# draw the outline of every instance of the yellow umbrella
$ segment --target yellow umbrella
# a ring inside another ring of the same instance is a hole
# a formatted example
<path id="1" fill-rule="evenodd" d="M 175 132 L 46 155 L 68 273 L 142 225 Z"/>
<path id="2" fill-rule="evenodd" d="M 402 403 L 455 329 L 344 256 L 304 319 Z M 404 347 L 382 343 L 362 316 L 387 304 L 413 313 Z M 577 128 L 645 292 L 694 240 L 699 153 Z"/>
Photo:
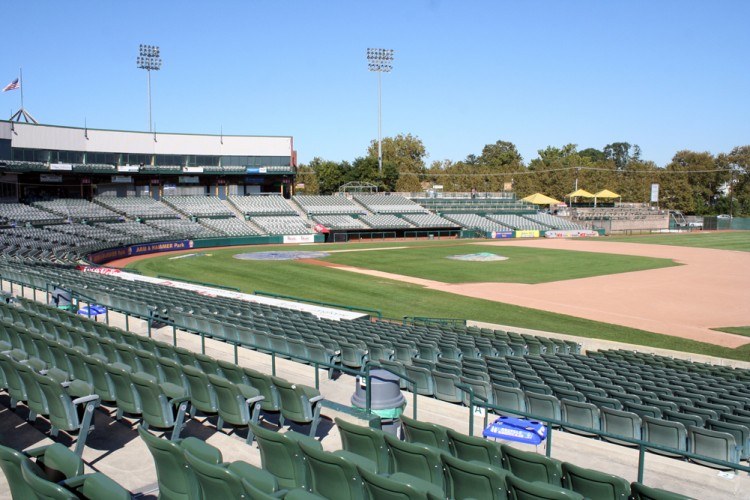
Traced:
<path id="1" fill-rule="evenodd" d="M 595 203 L 594 204 L 596 207 L 597 200 L 598 198 L 611 199 L 617 198 L 621 198 L 622 197 L 618 194 L 613 192 L 605 189 L 594 194 L 594 199 Z"/>
<path id="2" fill-rule="evenodd" d="M 620 198 L 620 195 L 611 191 L 605 189 L 594 194 L 594 197 L 599 198 Z"/>
<path id="3" fill-rule="evenodd" d="M 545 205 L 558 204 L 561 202 L 550 197 L 540 193 L 535 193 L 528 196 L 521 200 L 534 204 L 539 205 Z"/>
<path id="4" fill-rule="evenodd" d="M 567 195 L 566 197 L 571 198 L 583 197 L 584 198 L 592 198 L 595 196 L 594 195 L 587 191 L 582 189 L 579 189 Z"/>

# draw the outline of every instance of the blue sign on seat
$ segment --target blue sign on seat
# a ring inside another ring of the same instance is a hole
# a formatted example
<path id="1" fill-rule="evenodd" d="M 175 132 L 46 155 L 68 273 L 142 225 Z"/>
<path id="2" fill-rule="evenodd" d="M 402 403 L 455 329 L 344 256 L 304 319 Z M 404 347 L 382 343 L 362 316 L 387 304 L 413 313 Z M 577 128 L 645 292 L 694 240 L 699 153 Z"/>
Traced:
<path id="1" fill-rule="evenodd" d="M 107 309 L 103 306 L 99 305 L 91 305 L 83 307 L 77 311 L 78 314 L 89 317 L 93 317 L 107 313 Z"/>
<path id="2" fill-rule="evenodd" d="M 502 416 L 497 419 L 488 426 L 483 432 L 483 436 L 523 443 L 537 445 L 546 439 L 547 433 L 547 426 L 541 422 L 510 417 Z"/>

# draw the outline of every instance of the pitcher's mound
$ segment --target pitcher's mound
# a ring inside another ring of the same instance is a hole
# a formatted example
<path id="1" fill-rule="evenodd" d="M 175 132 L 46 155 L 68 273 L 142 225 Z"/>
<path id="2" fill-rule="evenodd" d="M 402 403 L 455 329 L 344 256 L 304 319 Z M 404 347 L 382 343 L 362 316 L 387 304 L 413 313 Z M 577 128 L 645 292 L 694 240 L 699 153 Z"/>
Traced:
<path id="1" fill-rule="evenodd" d="M 485 253 L 469 254 L 456 255 L 445 257 L 452 260 L 476 262 L 482 262 L 503 261 L 509 259 L 503 256 L 487 252 L 483 252 Z"/>
<path id="2" fill-rule="evenodd" d="M 330 256 L 327 252 L 283 251 L 277 251 L 275 252 L 258 252 L 238 254 L 234 255 L 234 258 L 242 260 L 288 260 L 311 259 L 318 259 Z"/>

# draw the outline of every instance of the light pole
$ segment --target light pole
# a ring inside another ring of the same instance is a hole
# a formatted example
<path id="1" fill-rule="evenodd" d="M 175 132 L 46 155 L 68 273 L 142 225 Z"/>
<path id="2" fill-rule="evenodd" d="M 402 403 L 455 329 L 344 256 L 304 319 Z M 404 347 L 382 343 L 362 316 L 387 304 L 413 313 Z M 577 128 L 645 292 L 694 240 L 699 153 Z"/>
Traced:
<path id="1" fill-rule="evenodd" d="M 392 64 L 394 57 L 394 49 L 381 49 L 367 48 L 367 54 L 368 66 L 369 70 L 378 73 L 378 160 L 379 172 L 382 176 L 382 103 L 381 80 L 381 73 L 392 71 Z"/>
<path id="2" fill-rule="evenodd" d="M 160 56 L 160 48 L 157 46 L 147 45 L 141 44 L 139 48 L 139 55 L 137 59 L 137 66 L 138 68 L 147 70 L 148 78 L 148 94 L 149 116 L 149 132 L 153 132 L 152 121 L 151 93 L 150 72 L 153 70 L 159 70 L 162 64 L 162 60 Z"/>

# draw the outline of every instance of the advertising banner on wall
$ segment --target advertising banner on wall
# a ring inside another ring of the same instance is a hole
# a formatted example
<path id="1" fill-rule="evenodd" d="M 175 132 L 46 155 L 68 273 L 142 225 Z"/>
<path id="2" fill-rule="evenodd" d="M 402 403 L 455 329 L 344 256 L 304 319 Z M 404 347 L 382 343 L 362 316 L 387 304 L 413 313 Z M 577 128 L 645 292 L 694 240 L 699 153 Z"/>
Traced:
<path id="1" fill-rule="evenodd" d="M 544 237 L 549 238 L 575 238 L 594 237 L 598 237 L 599 233 L 595 231 L 589 230 L 553 230 L 544 232 Z"/>
<path id="2" fill-rule="evenodd" d="M 145 244 L 132 245 L 127 248 L 127 252 L 128 256 L 132 256 L 153 253 L 180 250 L 193 248 L 193 242 L 190 240 L 180 240 L 178 241 L 164 242 Z"/>
<path id="3" fill-rule="evenodd" d="M 205 172 L 203 167 L 195 166 L 186 166 L 181 170 L 186 173 L 201 173 Z"/>
<path id="4" fill-rule="evenodd" d="M 493 239 L 499 239 L 512 238 L 514 237 L 514 233 L 512 231 L 508 231 L 498 232 L 494 231 L 490 233 L 490 237 Z"/>
<path id="5" fill-rule="evenodd" d="M 135 173 L 139 172 L 139 166 L 137 165 L 121 165 L 117 167 L 117 171 L 119 172 L 130 173 Z"/>
<path id="6" fill-rule="evenodd" d="M 515 237 L 518 238 L 535 238 L 539 237 L 540 233 L 538 230 L 517 230 L 519 231 L 515 231 Z"/>
<path id="7" fill-rule="evenodd" d="M 311 235 L 283 235 L 283 244 L 298 243 L 314 243 L 314 235 L 310 234 Z"/>

